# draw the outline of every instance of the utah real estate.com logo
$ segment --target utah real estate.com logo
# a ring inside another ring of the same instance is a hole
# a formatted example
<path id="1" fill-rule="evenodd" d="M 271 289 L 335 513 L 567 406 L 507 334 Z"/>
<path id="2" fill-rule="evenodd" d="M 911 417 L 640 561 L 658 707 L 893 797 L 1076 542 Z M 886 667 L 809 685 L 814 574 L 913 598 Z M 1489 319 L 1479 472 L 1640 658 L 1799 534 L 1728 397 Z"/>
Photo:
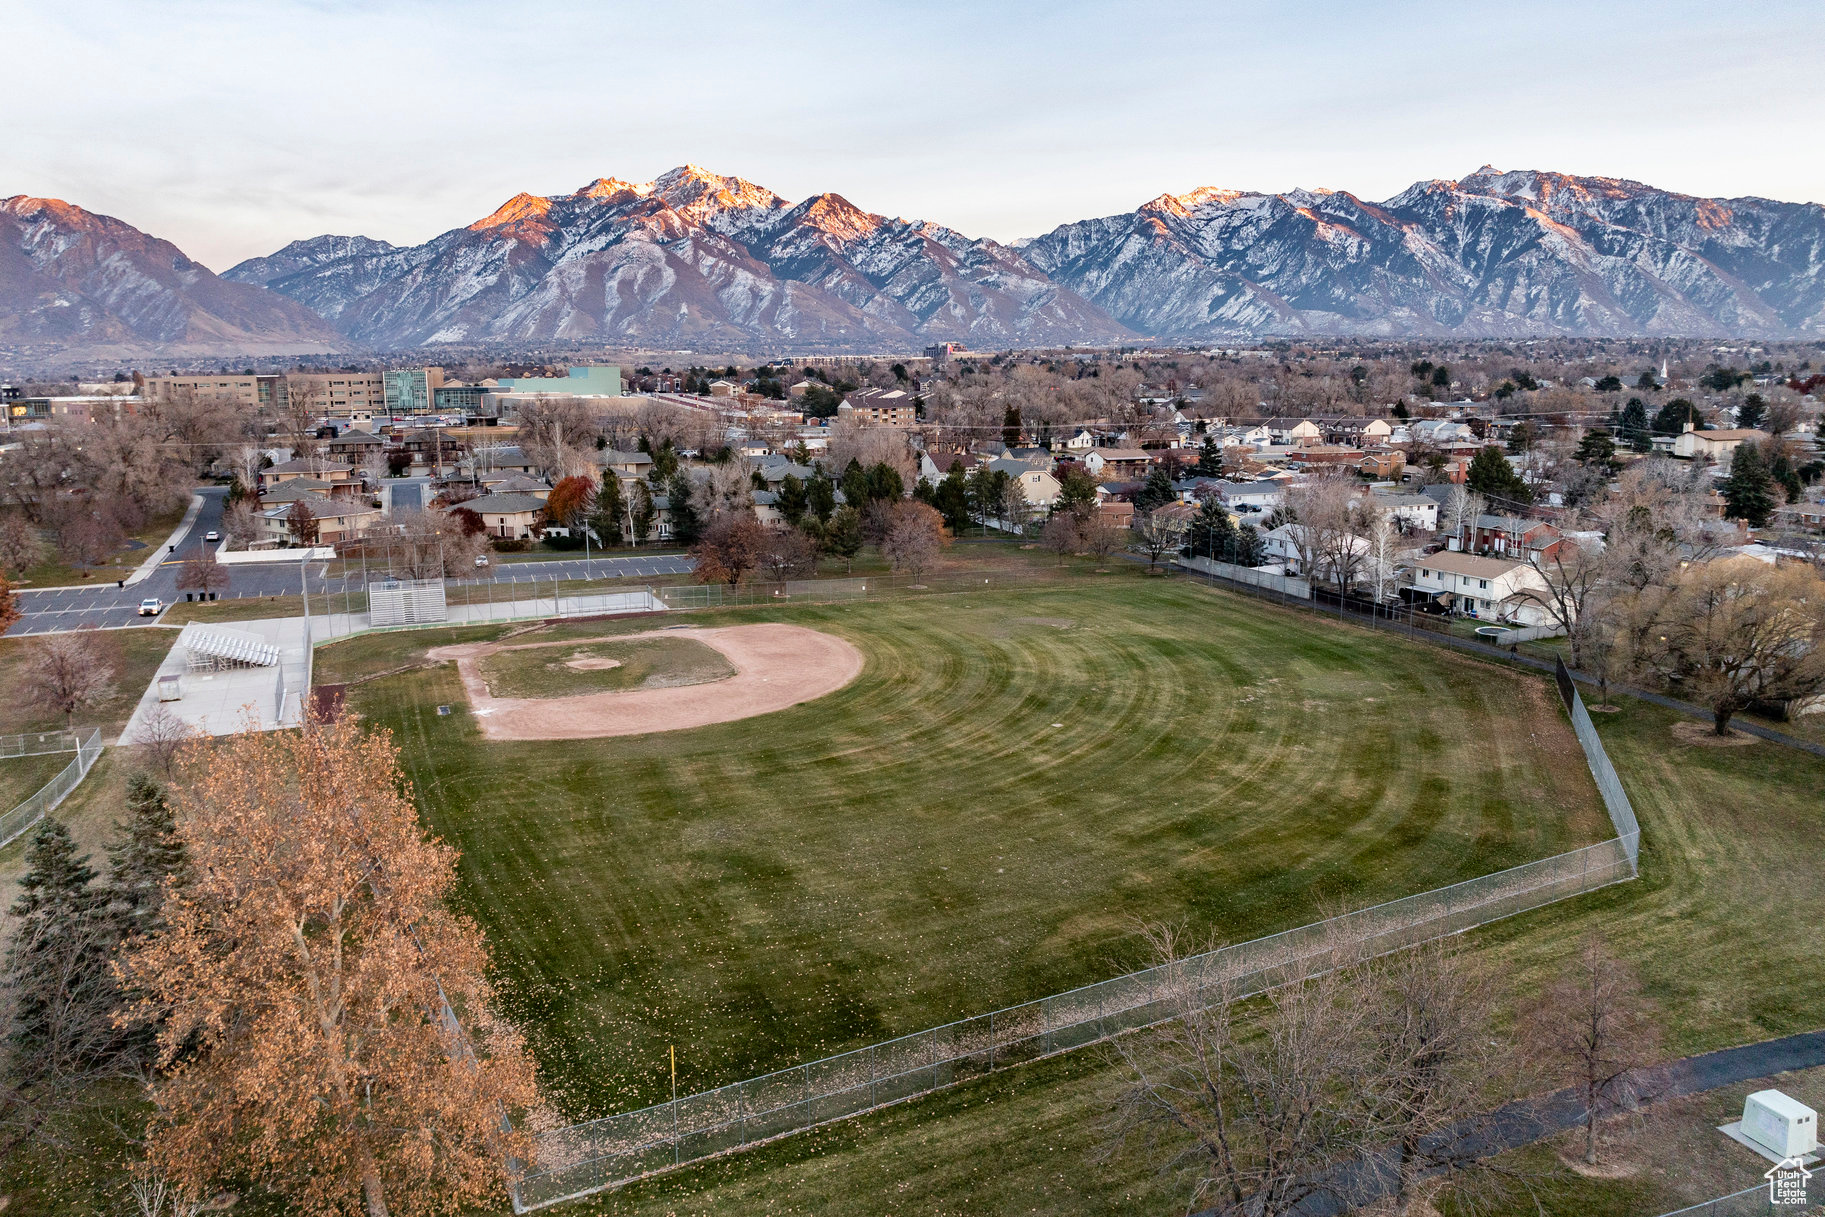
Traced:
<path id="1" fill-rule="evenodd" d="M 1771 1205 L 1803 1206 L 1807 1204 L 1807 1184 L 1813 1173 L 1806 1168 L 1802 1159 L 1797 1157 L 1786 1157 L 1765 1173 L 1769 1188 L 1769 1200 Z"/>

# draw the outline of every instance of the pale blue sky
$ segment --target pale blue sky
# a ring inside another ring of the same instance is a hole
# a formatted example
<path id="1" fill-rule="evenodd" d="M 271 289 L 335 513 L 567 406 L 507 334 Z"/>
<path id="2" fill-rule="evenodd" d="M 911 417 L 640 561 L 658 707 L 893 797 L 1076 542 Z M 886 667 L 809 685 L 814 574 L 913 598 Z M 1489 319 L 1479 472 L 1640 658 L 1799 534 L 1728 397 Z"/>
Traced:
<path id="1" fill-rule="evenodd" d="M 1325 186 L 1380 200 L 1421 178 L 1465 176 L 1482 164 L 1628 177 L 1688 193 L 1825 201 L 1825 76 L 1817 69 L 1825 3 L 1760 0 L 1755 3 L 1234 3 L 608 3 L 375 0 L 0 0 L 9 49 L 1 70 L 0 194 L 50 195 L 126 219 L 219 269 L 297 238 L 335 231 L 413 243 L 481 217 L 515 192 L 565 193 L 601 175 L 643 181 L 687 160 L 752 180 L 791 198 L 833 189 L 868 210 L 940 221 L 969 234 L 1011 239 L 1205 185 L 1267 190 Z"/>

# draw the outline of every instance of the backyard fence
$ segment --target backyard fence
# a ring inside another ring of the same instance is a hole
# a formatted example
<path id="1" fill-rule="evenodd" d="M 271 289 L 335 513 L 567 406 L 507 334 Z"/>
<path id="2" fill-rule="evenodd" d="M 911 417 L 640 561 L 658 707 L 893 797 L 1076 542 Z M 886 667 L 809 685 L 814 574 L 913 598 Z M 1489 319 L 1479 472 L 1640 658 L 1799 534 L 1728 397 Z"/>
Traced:
<path id="1" fill-rule="evenodd" d="M 1312 588 L 1308 580 L 1289 576 L 1272 574 L 1247 567 L 1198 556 L 1186 556 L 1173 559 L 1175 565 L 1244 585 L 1261 588 L 1294 598 L 1309 599 L 1312 595 Z"/>
<path id="2" fill-rule="evenodd" d="M 91 728 L 85 733 L 64 732 L 41 736 L 10 737 L 0 743 L 0 756 L 13 757 L 48 754 L 54 752 L 75 752 L 75 758 L 42 788 L 10 811 L 0 816 L 0 847 L 9 844 L 62 802 L 86 776 L 103 750 L 99 729 Z M 7 751 L 14 741 L 40 741 L 37 751 Z M 42 746 L 45 741 L 62 741 L 63 747 Z"/>
<path id="3" fill-rule="evenodd" d="M 1081 1047 L 1172 1018 L 1184 976 L 1215 1001 L 1256 995 L 1299 973 L 1302 966 L 1345 951 L 1350 958 L 1381 954 L 1456 933 L 1636 877 L 1640 826 L 1570 678 L 1561 665 L 1560 690 L 1617 835 L 1605 842 L 1205 954 L 1166 968 L 1148 969 L 638 1110 L 549 1131 L 538 1138 L 537 1168 L 515 1180 L 512 1199 L 519 1213 L 596 1193 L 654 1172 L 730 1152 L 913 1098 L 992 1072 Z"/>
<path id="4" fill-rule="evenodd" d="M 1738 1192 L 1664 1214 L 1661 1217 L 1765 1217 L 1774 1213 L 1796 1217 L 1825 1213 L 1825 1202 L 1817 1201 L 1803 1205 L 1786 1202 L 1778 1204 L 1773 1201 L 1768 1183 L 1763 1183 Z"/>

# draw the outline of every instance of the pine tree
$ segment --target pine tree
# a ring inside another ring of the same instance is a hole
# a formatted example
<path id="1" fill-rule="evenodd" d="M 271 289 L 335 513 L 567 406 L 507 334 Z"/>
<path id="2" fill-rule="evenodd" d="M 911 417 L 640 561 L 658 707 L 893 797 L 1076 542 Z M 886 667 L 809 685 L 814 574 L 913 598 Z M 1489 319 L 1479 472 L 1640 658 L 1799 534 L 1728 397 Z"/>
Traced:
<path id="1" fill-rule="evenodd" d="M 1751 393 L 1745 397 L 1737 409 L 1737 422 L 1740 427 L 1747 429 L 1759 428 L 1766 417 L 1766 401 L 1760 394 Z"/>
<path id="2" fill-rule="evenodd" d="M 681 471 L 672 477 L 667 487 L 668 509 L 672 525 L 672 540 L 679 545 L 692 545 L 699 539 L 701 532 L 701 522 L 692 499 L 692 488 L 686 475 Z"/>
<path id="3" fill-rule="evenodd" d="M 828 524 L 836 507 L 836 484 L 819 468 L 806 483 L 807 510 L 822 524 Z"/>
<path id="4" fill-rule="evenodd" d="M 1171 477 L 1165 467 L 1155 465 L 1142 488 L 1134 497 L 1134 505 L 1137 514 L 1144 515 L 1165 504 L 1174 500 L 1176 496 Z"/>
<path id="5" fill-rule="evenodd" d="M 1478 451 L 1471 463 L 1467 477 L 1468 489 L 1489 497 L 1524 503 L 1531 501 L 1531 492 L 1498 448 L 1484 447 Z"/>
<path id="6" fill-rule="evenodd" d="M 1765 527 L 1771 518 L 1776 503 L 1774 481 L 1756 445 L 1745 443 L 1736 448 L 1732 461 L 1731 470 L 1723 485 L 1727 517 L 1741 519 L 1753 528 Z"/>
<path id="7" fill-rule="evenodd" d="M 1574 454 L 1574 459 L 1585 465 L 1599 465 L 1608 469 L 1615 468 L 1616 462 L 1614 458 L 1615 446 L 1611 433 L 1602 429 L 1592 429 L 1584 434 Z"/>
<path id="8" fill-rule="evenodd" d="M 1217 499 L 1211 498 L 1204 501 L 1189 530 L 1188 549 L 1192 555 L 1228 562 L 1235 547 L 1235 529 L 1228 512 Z"/>
<path id="9" fill-rule="evenodd" d="M 1214 436 L 1207 433 L 1202 443 L 1195 471 L 1198 476 L 1215 478 L 1222 476 L 1222 454 Z"/>
<path id="10" fill-rule="evenodd" d="M 175 876 L 182 884 L 186 869 L 186 852 L 162 788 L 146 774 L 134 774 L 129 780 L 127 794 L 128 818 L 116 828 L 117 838 L 109 847 L 110 873 L 108 886 L 111 909 L 125 934 L 147 933 L 158 924 L 168 876 Z"/>
<path id="11" fill-rule="evenodd" d="M 96 874 L 86 857 L 78 857 L 72 835 L 60 820 L 47 816 L 33 833 L 26 853 L 26 872 L 19 882 L 22 892 L 10 910 L 16 921 L 7 958 L 5 984 L 13 992 L 14 1008 L 10 1036 L 21 1059 L 65 1048 L 70 1026 L 93 1023 L 117 1005 L 118 993 L 109 965 L 114 938 L 109 932 L 105 893 L 95 884 Z M 100 1044 L 88 1036 L 81 1051 L 88 1057 L 104 1050 L 115 1037 L 105 1036 Z M 92 1062 L 65 1061 L 66 1066 Z"/>
<path id="12" fill-rule="evenodd" d="M 1639 397 L 1631 397 L 1621 413 L 1617 432 L 1632 451 L 1639 454 L 1650 452 L 1652 448 L 1650 427 L 1645 405 Z"/>
<path id="13" fill-rule="evenodd" d="M 618 477 L 611 471 L 605 471 L 601 484 L 595 495 L 588 522 L 590 528 L 600 543 L 606 546 L 619 545 L 624 541 L 624 522 L 627 511 L 627 502 L 621 490 Z"/>

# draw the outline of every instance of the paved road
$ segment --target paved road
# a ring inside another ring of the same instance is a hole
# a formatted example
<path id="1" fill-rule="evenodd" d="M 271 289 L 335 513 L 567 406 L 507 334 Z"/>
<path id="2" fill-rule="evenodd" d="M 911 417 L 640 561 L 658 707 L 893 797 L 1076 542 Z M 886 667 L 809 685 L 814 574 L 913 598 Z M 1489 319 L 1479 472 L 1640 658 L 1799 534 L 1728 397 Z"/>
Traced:
<path id="1" fill-rule="evenodd" d="M 118 589 L 113 582 L 66 590 L 20 591 L 21 618 L 8 635 L 36 634 L 82 628 L 116 628 L 157 625 L 157 619 L 137 616 L 137 606 L 143 598 L 158 597 L 168 604 L 184 599 L 175 586 L 180 562 L 202 547 L 205 533 L 219 529 L 226 496 L 225 488 L 201 488 L 204 505 L 195 523 L 150 577 L 135 585 Z M 694 567 L 691 558 L 683 555 L 637 555 L 600 558 L 498 563 L 452 585 L 482 587 L 493 583 L 501 594 L 511 594 L 512 586 L 563 580 L 635 579 L 687 573 Z M 221 594 L 223 599 L 297 594 L 302 578 L 296 562 L 232 566 L 230 588 Z M 326 571 L 327 563 L 312 562 L 304 573 L 312 597 L 337 598 L 360 591 L 363 577 L 359 567 L 341 576 Z"/>

